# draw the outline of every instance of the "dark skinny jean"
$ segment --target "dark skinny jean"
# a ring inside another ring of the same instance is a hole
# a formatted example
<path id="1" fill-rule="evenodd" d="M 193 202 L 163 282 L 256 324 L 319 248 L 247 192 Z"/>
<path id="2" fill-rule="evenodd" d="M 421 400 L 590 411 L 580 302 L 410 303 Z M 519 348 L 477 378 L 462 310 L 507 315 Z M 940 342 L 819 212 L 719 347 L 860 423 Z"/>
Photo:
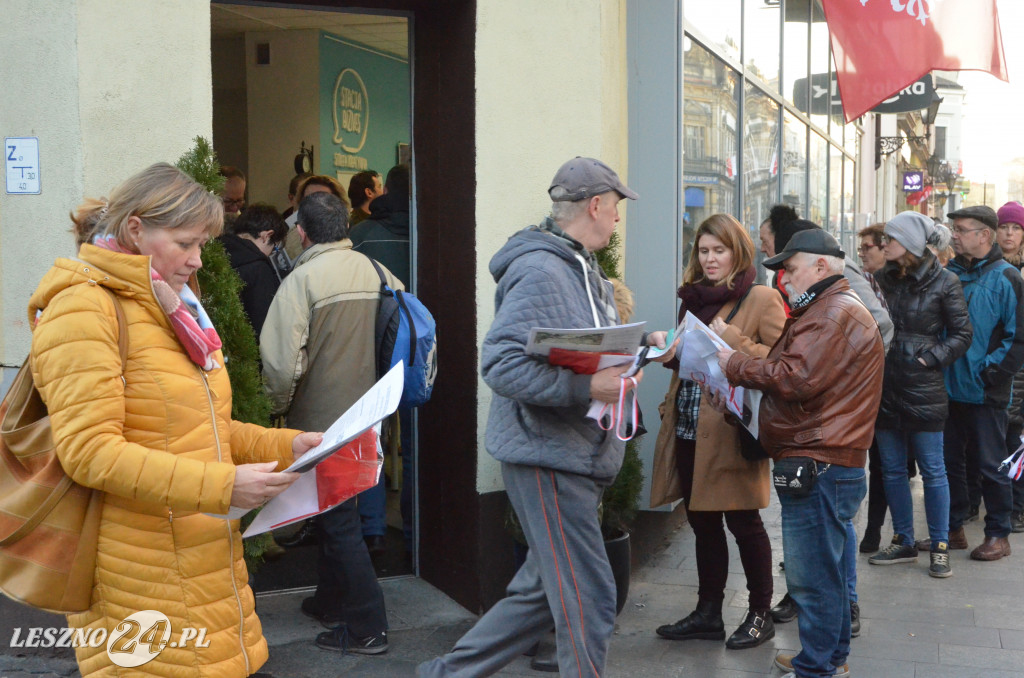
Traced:
<path id="1" fill-rule="evenodd" d="M 729 555 L 723 520 L 736 540 L 749 592 L 749 609 L 763 611 L 771 607 L 773 585 L 770 541 L 765 529 L 758 510 L 706 511 L 690 511 L 689 505 L 694 479 L 695 441 L 676 438 L 676 462 L 689 521 L 694 531 L 696 542 L 696 557 L 699 583 L 698 596 L 701 601 L 715 602 L 723 600 L 729 569 Z"/>

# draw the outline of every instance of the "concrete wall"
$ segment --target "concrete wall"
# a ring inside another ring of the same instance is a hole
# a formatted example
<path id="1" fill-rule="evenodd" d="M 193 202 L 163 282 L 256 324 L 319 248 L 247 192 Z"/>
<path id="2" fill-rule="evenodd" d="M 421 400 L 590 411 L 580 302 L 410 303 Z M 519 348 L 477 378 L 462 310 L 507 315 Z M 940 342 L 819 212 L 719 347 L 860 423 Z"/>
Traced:
<path id="1" fill-rule="evenodd" d="M 302 141 L 318 147 L 319 131 L 319 30 L 252 32 L 246 34 L 246 69 L 249 149 L 248 202 L 267 202 L 283 210 L 287 205 L 287 187 L 295 173 L 293 162 Z M 255 44 L 270 43 L 271 64 L 255 65 Z M 318 164 L 321 149 L 315 148 Z"/>
<path id="2" fill-rule="evenodd" d="M 211 135 L 209 0 L 187 0 L 111 3 L 104 0 L 38 0 L 34 2 L 5 2 L 0 27 L 0 80 L 8 89 L 0 101 L 0 133 L 4 136 L 37 136 L 40 144 L 42 193 L 30 196 L 0 194 L 0 297 L 3 331 L 0 341 L 0 364 L 7 367 L 19 365 L 28 353 L 30 334 L 24 314 L 29 296 L 55 257 L 74 254 L 67 215 L 85 195 L 104 195 L 123 178 L 158 160 L 174 161 L 188 148 L 194 135 Z"/>
<path id="3" fill-rule="evenodd" d="M 543 218 L 551 207 L 546 191 L 557 168 L 568 159 L 577 155 L 600 157 L 627 179 L 627 94 L 625 1 L 619 0 L 477 0 L 476 96 L 477 116 L 477 268 L 479 272 L 477 295 L 480 345 L 492 321 L 495 284 L 488 271 L 489 260 L 514 232 Z M 480 436 L 477 486 L 480 492 L 502 490 L 499 467 L 484 449 L 483 439 L 491 392 L 481 380 L 478 416 Z M 623 229 L 629 209 L 622 202 Z"/>

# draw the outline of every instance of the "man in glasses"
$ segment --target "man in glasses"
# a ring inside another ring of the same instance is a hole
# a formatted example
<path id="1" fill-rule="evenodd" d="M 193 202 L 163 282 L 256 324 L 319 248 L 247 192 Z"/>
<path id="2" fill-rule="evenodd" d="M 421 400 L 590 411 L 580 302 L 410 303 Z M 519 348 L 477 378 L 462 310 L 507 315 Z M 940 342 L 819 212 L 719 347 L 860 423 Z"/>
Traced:
<path id="1" fill-rule="evenodd" d="M 996 240 L 997 212 L 986 206 L 971 206 L 947 214 L 953 221 L 953 245 L 956 255 L 947 267 L 961 279 L 974 332 L 969 351 L 946 369 L 946 381 L 950 396 L 949 413 L 944 434 L 945 463 L 950 486 L 949 549 L 967 549 L 963 525 L 969 506 L 966 468 L 968 460 L 976 461 L 982 477 L 982 490 L 986 509 L 984 542 L 971 552 L 971 559 L 986 561 L 997 560 L 1012 553 L 1007 537 L 1011 530 L 1012 491 L 1010 477 L 997 471 L 1005 452 L 1005 439 L 1012 378 L 1024 363 L 1024 283 L 1018 270 L 1004 260 Z"/>

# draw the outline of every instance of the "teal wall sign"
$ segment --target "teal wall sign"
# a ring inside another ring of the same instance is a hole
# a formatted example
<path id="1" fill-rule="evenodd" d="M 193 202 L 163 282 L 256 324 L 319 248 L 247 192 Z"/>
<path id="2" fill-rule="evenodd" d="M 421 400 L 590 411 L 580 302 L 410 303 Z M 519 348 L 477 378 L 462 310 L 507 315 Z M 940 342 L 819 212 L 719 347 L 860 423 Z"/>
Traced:
<path id="1" fill-rule="evenodd" d="M 383 177 L 396 162 L 398 144 L 408 144 L 411 136 L 410 85 L 408 61 L 326 32 L 320 32 L 320 144 L 318 163 L 320 173 L 339 177 L 347 187 L 347 176 L 366 169 L 377 170 Z"/>

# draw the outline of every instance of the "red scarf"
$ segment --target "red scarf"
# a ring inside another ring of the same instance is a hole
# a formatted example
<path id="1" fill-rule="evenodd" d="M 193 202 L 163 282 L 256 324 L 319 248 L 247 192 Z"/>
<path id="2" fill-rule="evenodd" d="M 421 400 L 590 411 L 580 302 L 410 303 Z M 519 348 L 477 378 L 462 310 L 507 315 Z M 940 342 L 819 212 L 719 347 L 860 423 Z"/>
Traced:
<path id="1" fill-rule="evenodd" d="M 154 295 L 171 322 L 172 328 L 191 359 L 206 372 L 220 366 L 213 356 L 223 345 L 209 318 L 195 294 L 186 285 L 180 294 L 164 281 L 158 272 L 150 266 L 150 270 Z M 123 254 L 141 256 L 122 247 L 113 236 L 97 236 L 92 243 L 98 247 Z"/>
<path id="2" fill-rule="evenodd" d="M 680 322 L 688 310 L 706 325 L 714 318 L 725 304 L 732 300 L 738 299 L 744 295 L 753 284 L 756 276 L 755 268 L 751 267 L 734 278 L 732 288 L 725 284 L 715 285 L 706 280 L 691 284 L 685 284 L 678 289 L 677 295 L 681 300 L 678 318 Z"/>

